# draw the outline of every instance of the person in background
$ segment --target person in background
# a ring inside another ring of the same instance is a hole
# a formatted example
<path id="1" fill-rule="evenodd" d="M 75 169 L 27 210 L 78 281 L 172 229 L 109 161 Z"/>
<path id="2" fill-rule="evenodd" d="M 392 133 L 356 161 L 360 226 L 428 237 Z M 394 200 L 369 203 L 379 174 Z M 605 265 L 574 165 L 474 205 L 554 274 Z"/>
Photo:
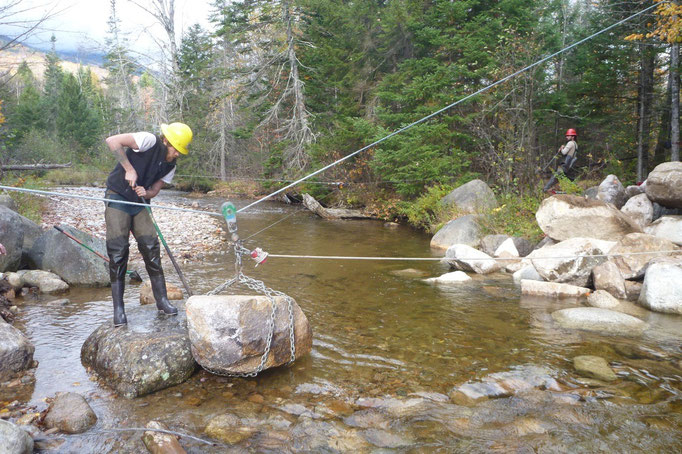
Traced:
<path id="1" fill-rule="evenodd" d="M 577 137 L 577 133 L 575 129 L 571 128 L 566 131 L 566 137 L 567 143 L 559 148 L 558 152 L 563 156 L 563 160 L 556 171 L 544 187 L 543 191 L 549 191 L 552 186 L 558 181 L 557 173 L 563 173 L 565 176 L 573 166 L 577 158 L 577 154 L 578 146 L 576 141 Z"/>
<path id="2" fill-rule="evenodd" d="M 178 311 L 168 300 L 165 280 L 160 258 L 160 246 L 152 218 L 144 207 L 117 203 L 115 201 L 124 201 L 149 203 L 150 199 L 156 196 L 164 185 L 171 183 L 176 170 L 176 160 L 179 156 L 188 154 L 188 147 L 193 137 L 190 127 L 182 123 L 161 124 L 162 134 L 158 136 L 148 132 L 125 133 L 111 136 L 106 139 L 106 144 L 119 162 L 107 178 L 105 198 L 113 201 L 105 203 L 106 241 L 113 302 L 113 322 L 115 327 L 127 324 L 123 299 L 129 251 L 129 235 L 131 231 L 138 244 L 138 248 L 144 260 L 158 310 L 166 315 L 176 315 Z"/>

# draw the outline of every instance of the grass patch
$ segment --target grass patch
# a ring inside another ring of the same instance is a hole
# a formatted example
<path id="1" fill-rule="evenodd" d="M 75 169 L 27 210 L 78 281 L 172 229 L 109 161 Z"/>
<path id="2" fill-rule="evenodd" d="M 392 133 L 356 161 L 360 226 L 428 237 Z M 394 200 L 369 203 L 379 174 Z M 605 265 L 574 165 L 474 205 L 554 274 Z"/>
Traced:
<path id="1" fill-rule="evenodd" d="M 39 224 L 42 220 L 42 214 L 48 200 L 43 197 L 27 193 L 8 191 L 9 196 L 17 203 L 17 212 L 23 216 Z M 3 185 L 10 186 L 41 190 L 45 189 L 45 186 L 41 180 L 32 176 L 28 177 L 12 177 L 10 176 L 3 181 Z"/>
<path id="2" fill-rule="evenodd" d="M 522 237 L 532 241 L 540 241 L 544 235 L 537 223 L 535 215 L 544 196 L 539 192 L 522 195 L 510 193 L 504 194 L 498 198 L 500 205 L 496 208 L 483 215 L 479 218 L 479 222 L 485 234 L 503 234 Z"/>
<path id="3" fill-rule="evenodd" d="M 103 187 L 110 171 L 105 170 L 91 165 L 77 165 L 71 168 L 49 170 L 42 179 L 52 186 L 92 186 Z"/>

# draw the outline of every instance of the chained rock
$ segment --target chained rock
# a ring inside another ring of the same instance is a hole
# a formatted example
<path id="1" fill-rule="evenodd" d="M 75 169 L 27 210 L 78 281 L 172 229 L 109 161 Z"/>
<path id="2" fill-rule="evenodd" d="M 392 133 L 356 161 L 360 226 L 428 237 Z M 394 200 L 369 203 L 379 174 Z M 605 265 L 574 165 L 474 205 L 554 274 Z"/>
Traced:
<path id="1" fill-rule="evenodd" d="M 104 382 L 127 398 L 132 398 L 144 395 L 182 383 L 192 375 L 196 368 L 196 363 L 192 357 L 183 306 L 178 304 L 179 314 L 175 316 L 161 315 L 154 306 L 142 306 L 128 311 L 128 326 L 115 328 L 110 320 L 96 329 L 87 339 L 81 348 L 81 359 L 84 365 L 92 369 Z"/>
<path id="2" fill-rule="evenodd" d="M 312 345 L 312 331 L 305 315 L 297 304 L 292 300 L 291 311 L 286 297 L 274 295 L 272 300 L 265 296 L 231 295 L 204 295 L 190 297 L 187 302 L 187 322 L 192 353 L 194 357 L 201 366 L 213 373 L 228 375 L 237 374 L 246 374 L 259 370 L 278 366 L 291 362 L 291 327 L 292 322 L 296 359 L 310 352 Z M 270 349 L 264 359 L 272 326 L 272 339 Z M 274 302 L 274 325 L 272 324 L 273 316 L 273 300 Z"/>

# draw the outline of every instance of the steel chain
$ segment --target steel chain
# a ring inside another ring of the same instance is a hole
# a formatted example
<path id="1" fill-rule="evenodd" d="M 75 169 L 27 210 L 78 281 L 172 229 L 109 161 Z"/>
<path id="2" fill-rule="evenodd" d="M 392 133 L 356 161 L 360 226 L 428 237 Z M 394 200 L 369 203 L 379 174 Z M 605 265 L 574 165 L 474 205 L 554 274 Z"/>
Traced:
<path id="1" fill-rule="evenodd" d="M 201 366 L 210 373 L 223 376 L 240 377 L 254 377 L 264 369 L 267 358 L 271 350 L 275 327 L 276 315 L 276 305 L 275 296 L 283 297 L 288 303 L 289 338 L 290 342 L 290 359 L 287 363 L 287 365 L 291 364 L 295 359 L 295 335 L 293 307 L 294 301 L 290 296 L 284 293 L 265 286 L 264 282 L 254 279 L 243 274 L 242 269 L 242 255 L 250 255 L 250 251 L 241 245 L 241 240 L 234 242 L 234 249 L 236 258 L 235 263 L 235 277 L 218 286 L 213 290 L 207 293 L 207 295 L 214 295 L 219 293 L 237 283 L 241 284 L 253 291 L 264 295 L 268 298 L 271 304 L 271 312 L 268 322 L 268 331 L 265 348 L 259 364 L 254 371 L 247 373 L 227 373 L 204 366 Z"/>

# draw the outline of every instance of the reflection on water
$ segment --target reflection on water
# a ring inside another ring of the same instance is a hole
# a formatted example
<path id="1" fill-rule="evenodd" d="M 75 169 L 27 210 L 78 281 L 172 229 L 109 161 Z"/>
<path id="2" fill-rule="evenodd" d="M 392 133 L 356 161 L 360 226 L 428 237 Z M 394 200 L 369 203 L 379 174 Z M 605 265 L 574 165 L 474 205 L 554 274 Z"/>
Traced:
<path id="1" fill-rule="evenodd" d="M 76 289 L 67 294 L 71 304 L 53 307 L 46 301 L 27 302 L 17 324 L 35 343 L 38 366 L 31 403 L 44 409 L 43 399 L 63 390 L 85 394 L 100 419 L 89 435 L 69 437 L 61 447 L 64 452 L 141 452 L 140 433 L 106 433 L 105 428 L 142 426 L 150 420 L 161 420 L 174 430 L 202 436 L 207 423 L 218 414 L 231 413 L 258 431 L 239 446 L 260 452 L 305 451 L 371 451 L 379 446 L 406 452 L 506 452 L 520 450 L 579 452 L 601 450 L 670 452 L 682 449 L 679 401 L 682 318 L 646 312 L 641 314 L 651 326 L 642 339 L 624 339 L 558 329 L 549 315 L 555 310 L 573 306 L 576 302 L 521 297 L 508 275 L 476 276 L 468 283 L 450 287 L 429 285 L 410 273 L 395 273 L 408 267 L 433 277 L 449 270 L 438 262 L 390 262 L 272 259 L 256 269 L 246 262 L 244 273 L 294 297 L 308 317 L 314 332 L 313 352 L 290 367 L 267 371 L 254 379 L 221 378 L 201 371 L 184 384 L 135 400 L 121 399 L 92 379 L 80 364 L 80 347 L 87 336 L 101 323 L 111 319 L 111 300 L 108 289 Z M 405 227 L 388 228 L 375 221 L 325 221 L 300 208 L 267 203 L 238 216 L 240 236 L 247 237 L 295 211 L 299 212 L 250 240 L 247 245 L 278 254 L 430 257 L 429 237 Z M 571 392 L 567 394 L 538 390 L 511 398 L 490 400 L 469 408 L 455 405 L 446 397 L 455 386 L 530 365 L 543 366 Z M 205 293 L 230 278 L 234 271 L 233 255 L 219 252 L 182 268 L 196 294 Z M 573 371 L 571 359 L 580 354 L 596 354 L 606 358 L 620 375 L 619 382 L 604 389 L 583 384 Z M 212 447 L 182 439 L 189 452 L 225 452 L 225 447 Z M 138 286 L 128 285 L 125 302 L 130 306 L 138 305 Z M 166 268 L 169 281 L 181 285 L 168 262 Z M 200 202 L 216 211 L 222 200 Z"/>

